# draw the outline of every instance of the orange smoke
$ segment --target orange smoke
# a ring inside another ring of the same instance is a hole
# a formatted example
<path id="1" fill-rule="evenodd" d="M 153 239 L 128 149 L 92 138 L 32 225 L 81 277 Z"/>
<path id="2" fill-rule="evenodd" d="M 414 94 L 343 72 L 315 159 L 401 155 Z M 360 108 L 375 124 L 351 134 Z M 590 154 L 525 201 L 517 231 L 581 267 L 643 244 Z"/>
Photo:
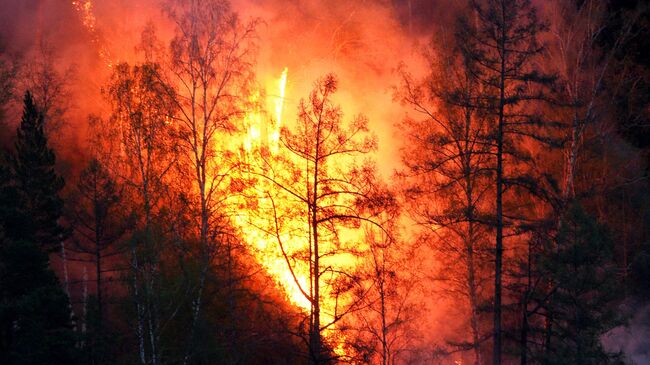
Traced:
<path id="1" fill-rule="evenodd" d="M 98 46 L 98 54 L 105 64 L 110 68 L 114 65 L 110 52 L 106 44 L 102 40 L 101 34 L 97 29 L 97 20 L 93 11 L 93 4 L 91 0 L 72 0 L 71 4 L 78 14 L 83 25 L 90 35 L 92 41 L 97 48 Z"/>

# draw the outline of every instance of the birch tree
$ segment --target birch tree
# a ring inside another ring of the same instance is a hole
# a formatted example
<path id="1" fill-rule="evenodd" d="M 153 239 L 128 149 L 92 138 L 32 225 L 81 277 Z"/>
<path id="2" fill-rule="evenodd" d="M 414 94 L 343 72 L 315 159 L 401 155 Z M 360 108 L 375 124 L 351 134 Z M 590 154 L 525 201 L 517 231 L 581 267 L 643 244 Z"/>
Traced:
<path id="1" fill-rule="evenodd" d="M 228 226 L 225 206 L 228 195 L 227 190 L 231 171 L 234 166 L 233 154 L 227 143 L 232 134 L 239 130 L 239 124 L 245 113 L 252 77 L 252 63 L 255 49 L 253 44 L 255 33 L 256 21 L 242 22 L 226 0 L 181 0 L 168 2 L 167 12 L 175 27 L 175 35 L 169 47 L 170 61 L 167 68 L 167 81 L 173 88 L 172 96 L 177 112 L 174 119 L 181 152 L 181 173 L 191 178 L 191 191 L 188 195 L 192 206 L 197 207 L 194 213 L 200 264 L 196 286 L 194 290 L 189 338 L 183 364 L 190 360 L 195 330 L 200 317 L 206 281 L 211 263 L 223 247 L 220 240 Z"/>
<path id="2" fill-rule="evenodd" d="M 565 138 L 567 142 L 563 151 L 564 163 L 562 178 L 562 199 L 567 202 L 576 197 L 576 180 L 580 161 L 585 152 L 583 148 L 595 138 L 604 138 L 594 131 L 598 124 L 603 122 L 609 100 L 604 101 L 606 77 L 616 62 L 615 56 L 633 35 L 632 30 L 642 12 L 638 10 L 631 13 L 625 25 L 613 35 L 613 40 L 610 48 L 606 49 L 599 44 L 605 35 L 611 16 L 608 12 L 607 2 L 589 0 L 576 4 L 570 1 L 562 1 L 555 3 L 551 10 L 555 20 L 552 24 L 550 31 L 553 37 L 550 43 L 549 52 L 551 68 L 557 73 L 558 99 L 563 100 L 566 105 L 562 110 L 560 117 L 567 128 Z"/>
<path id="3" fill-rule="evenodd" d="M 120 142 L 116 171 L 128 189 L 129 196 L 133 198 L 139 220 L 130 245 L 130 278 L 137 318 L 135 331 L 138 342 L 140 363 L 159 363 L 160 350 L 159 346 L 160 328 L 159 304 L 156 300 L 158 279 L 160 243 L 157 232 L 156 216 L 159 211 L 164 190 L 166 176 L 177 160 L 169 122 L 174 114 L 174 106 L 169 97 L 167 86 L 160 82 L 159 67 L 155 64 L 147 63 L 139 66 L 117 65 L 106 93 L 113 109 L 111 120 Z"/>

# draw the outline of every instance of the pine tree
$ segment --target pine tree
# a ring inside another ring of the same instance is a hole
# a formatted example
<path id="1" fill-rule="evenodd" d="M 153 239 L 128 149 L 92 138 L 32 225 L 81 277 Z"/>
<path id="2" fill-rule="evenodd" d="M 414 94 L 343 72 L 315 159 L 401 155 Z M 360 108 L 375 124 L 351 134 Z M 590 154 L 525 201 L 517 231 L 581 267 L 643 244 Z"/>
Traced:
<path id="1" fill-rule="evenodd" d="M 2 152 L 0 156 L 0 231 L 2 231 L 5 237 L 10 238 L 18 239 L 27 235 L 27 228 L 23 224 L 26 220 L 24 211 L 21 207 L 19 193 L 13 181 L 10 163 L 11 157 L 8 153 Z"/>
<path id="2" fill-rule="evenodd" d="M 573 203 L 563 218 L 556 240 L 557 249 L 545 253 L 541 260 L 542 269 L 555 285 L 552 290 L 554 294 L 548 304 L 549 312 L 553 314 L 554 325 L 551 332 L 549 350 L 538 356 L 547 364 L 601 364 L 610 363 L 615 354 L 608 354 L 602 347 L 599 337 L 620 323 L 615 304 L 621 293 L 612 258 L 613 245 L 604 228 L 586 213 L 579 204 Z"/>
<path id="3" fill-rule="evenodd" d="M 415 79 L 408 73 L 403 73 L 403 102 L 414 109 L 416 117 L 410 116 L 404 121 L 402 129 L 408 142 L 403 149 L 403 162 L 407 169 L 401 173 L 405 179 L 404 195 L 410 216 L 420 225 L 427 228 L 420 233 L 419 239 L 431 246 L 439 263 L 432 270 L 445 296 L 457 298 L 466 312 L 467 331 L 454 334 L 454 338 L 447 338 L 447 343 L 453 347 L 453 351 L 473 351 L 475 365 L 482 364 L 485 347 L 482 343 L 487 329 L 483 322 L 485 302 L 488 298 L 488 283 L 491 266 L 490 233 L 490 211 L 494 209 L 490 192 L 494 183 L 494 154 L 491 144 L 485 142 L 492 136 L 490 115 L 484 112 L 485 103 L 480 101 L 485 90 L 456 45 L 444 35 L 432 40 L 432 49 L 426 52 L 430 73 L 422 80 Z M 445 44 L 449 47 L 443 50 L 437 49 L 436 44 Z"/>
<path id="4" fill-rule="evenodd" d="M 34 104 L 31 94 L 27 92 L 24 99 L 24 109 L 21 123 L 17 131 L 17 136 L 15 144 L 15 155 L 11 160 L 11 165 L 15 187 L 20 198 L 21 210 L 27 219 L 22 224 L 22 232 L 15 232 L 21 237 L 14 237 L 34 242 L 48 252 L 58 249 L 60 243 L 65 237 L 66 231 L 58 222 L 63 210 L 63 200 L 58 196 L 64 185 L 64 180 L 54 170 L 56 159 L 53 150 L 48 147 L 48 142 L 44 130 L 44 117 Z"/>
<path id="5" fill-rule="evenodd" d="M 84 319 L 87 329 L 86 345 L 92 363 L 97 364 L 110 362 L 110 347 L 112 339 L 110 323 L 106 323 L 107 297 L 111 292 L 112 280 L 121 268 L 118 264 L 126 249 L 121 243 L 128 230 L 133 224 L 123 204 L 123 188 L 118 185 L 103 163 L 93 158 L 81 173 L 72 197 L 72 203 L 67 206 L 69 212 L 67 218 L 73 230 L 70 247 L 66 247 L 67 251 L 73 255 L 71 259 L 76 261 L 90 264 L 95 274 L 90 281 L 95 283 L 95 291 L 87 304 L 88 314 Z"/>
<path id="6" fill-rule="evenodd" d="M 64 182 L 53 172 L 54 154 L 47 146 L 47 141 L 42 128 L 43 119 L 34 106 L 29 92 L 25 98 L 25 109 L 16 144 L 17 155 L 0 160 L 0 364 L 66 364 L 75 363 L 78 352 L 75 346 L 76 339 L 72 329 L 69 300 L 49 266 L 48 251 L 54 248 L 62 238 L 64 230 L 56 223 L 61 213 L 62 201 L 57 195 Z"/>
<path id="7" fill-rule="evenodd" d="M 544 87 L 552 81 L 552 77 L 541 73 L 535 59 L 541 55 L 544 49 L 538 40 L 538 35 L 546 29 L 546 24 L 538 19 L 536 10 L 529 0 L 488 0 L 484 1 L 472 0 L 470 4 L 470 17 L 461 17 L 457 34 L 459 45 L 472 73 L 486 90 L 481 97 L 486 112 L 494 121 L 493 134 L 486 142 L 492 146 L 496 162 L 495 171 L 495 247 L 494 296 L 493 365 L 501 364 L 503 328 L 502 323 L 502 311 L 505 306 L 502 299 L 503 277 L 504 237 L 510 237 L 524 219 L 522 211 L 509 206 L 514 200 L 505 194 L 508 189 L 511 197 L 516 191 L 540 192 L 535 178 L 517 171 L 535 162 L 523 146 L 526 142 L 552 144 L 556 141 L 541 133 L 545 125 L 531 106 L 531 102 L 545 100 Z"/>

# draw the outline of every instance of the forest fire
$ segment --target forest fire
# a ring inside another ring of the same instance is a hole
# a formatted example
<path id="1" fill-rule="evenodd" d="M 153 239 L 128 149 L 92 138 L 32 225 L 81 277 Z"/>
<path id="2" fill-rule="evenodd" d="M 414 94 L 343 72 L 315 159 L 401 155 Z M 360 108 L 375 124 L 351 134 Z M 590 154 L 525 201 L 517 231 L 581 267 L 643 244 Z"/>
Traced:
<path id="1" fill-rule="evenodd" d="M 280 157 L 282 118 L 289 69 L 285 67 L 279 78 L 273 80 L 266 92 L 266 107 L 259 107 L 261 92 L 255 91 L 250 98 L 250 102 L 257 106 L 245 116 L 247 131 L 243 140 L 244 164 L 241 172 L 245 187 L 243 197 L 237 206 L 236 223 L 245 235 L 245 239 L 257 260 L 279 287 L 286 292 L 289 301 L 307 313 L 313 310 L 313 294 L 311 268 L 308 263 L 295 263 L 295 256 L 303 254 L 312 243 L 313 237 L 298 235 L 291 232 L 310 230 L 304 215 L 280 217 L 281 213 L 295 209 L 283 199 L 279 199 L 271 193 L 278 188 L 277 169 L 271 175 L 269 170 L 273 168 L 270 162 Z M 321 301 L 321 315 L 324 323 L 336 323 L 337 308 L 347 306 L 352 299 L 348 297 L 330 294 L 332 289 L 325 289 Z M 342 254 L 336 254 L 330 259 L 338 265 L 345 265 L 353 270 L 360 260 L 347 257 Z M 346 348 L 344 341 L 333 342 L 335 353 L 342 357 L 352 352 L 352 348 Z M 282 158 L 288 159 L 295 164 L 300 164 L 299 158 L 285 153 Z M 334 331 L 335 326 L 322 332 L 325 337 Z M 283 224 L 293 228 L 281 228 L 279 220 L 287 219 Z M 273 115 L 264 111 L 274 111 Z M 363 237 L 356 237 L 360 242 Z M 352 232 L 345 234 L 349 237 Z"/>
<path id="2" fill-rule="evenodd" d="M 266 193 L 269 187 L 269 182 L 264 179 L 252 179 L 256 184 L 246 186 L 245 198 L 240 202 L 236 221 L 240 229 L 246 232 L 247 242 L 251 245 L 258 261 L 274 279 L 277 285 L 285 290 L 290 301 L 304 310 L 308 311 L 311 305 L 309 301 L 302 293 L 299 287 L 307 287 L 309 274 L 307 269 L 296 273 L 296 278 L 293 277 L 277 244 L 275 238 L 264 229 L 265 224 L 254 211 L 269 209 L 269 202 Z M 247 131 L 244 137 L 243 147 L 245 164 L 242 170 L 243 178 L 251 182 L 251 175 L 250 166 L 260 164 L 256 159 L 260 157 L 261 149 L 266 149 L 272 154 L 278 154 L 281 122 L 286 87 L 289 69 L 285 67 L 279 79 L 275 80 L 277 84 L 277 90 L 270 89 L 272 93 L 267 99 L 267 106 L 263 109 L 258 107 L 246 115 Z M 251 98 L 251 103 L 259 104 L 260 92 L 255 92 Z M 288 241 L 287 246 L 297 245 L 301 247 L 301 242 L 295 242 L 286 236 L 281 239 Z M 273 110 L 275 114 L 270 116 L 261 110 Z M 251 200 L 255 203 L 255 207 L 250 207 L 246 200 Z"/>
<path id="3" fill-rule="evenodd" d="M 650 188 L 650 6 L 643 1 L 415 0 L 268 0 L 0 0 L 0 161 L 0 364 L 299 364 L 322 365 L 347 364 L 571 364 L 648 363 L 647 321 L 650 297 Z"/>

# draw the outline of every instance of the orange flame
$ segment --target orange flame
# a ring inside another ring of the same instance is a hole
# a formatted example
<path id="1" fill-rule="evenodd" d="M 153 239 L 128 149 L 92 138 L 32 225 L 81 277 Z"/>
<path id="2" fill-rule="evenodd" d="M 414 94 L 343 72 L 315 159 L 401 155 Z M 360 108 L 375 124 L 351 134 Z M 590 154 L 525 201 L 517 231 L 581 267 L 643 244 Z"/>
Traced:
<path id="1" fill-rule="evenodd" d="M 246 234 L 247 243 L 259 263 L 274 280 L 277 286 L 283 290 L 288 300 L 294 305 L 308 313 L 313 305 L 300 289 L 310 292 L 310 263 L 298 260 L 292 263 L 293 272 L 289 267 L 278 241 L 278 237 L 261 227 L 268 226 L 268 218 L 256 212 L 273 212 L 274 204 L 280 209 L 287 208 L 282 201 L 272 201 L 268 194 L 273 188 L 272 183 L 264 179 L 248 179 L 254 181 L 253 186 L 247 186 L 247 194 L 255 203 L 255 208 L 247 207 L 241 202 L 235 222 Z M 266 110 L 273 110 L 273 116 L 266 116 L 260 106 L 261 93 L 257 91 L 250 96 L 249 101 L 253 106 L 252 111 L 247 114 L 244 121 L 246 133 L 242 142 L 243 160 L 249 164 L 255 164 L 260 150 L 265 149 L 273 157 L 283 153 L 280 149 L 280 136 L 288 76 L 288 70 L 285 66 L 279 79 L 273 80 L 273 88 L 277 88 L 275 93 L 268 93 Z M 323 285 L 321 295 L 321 317 L 323 322 L 333 322 L 337 306 L 346 305 L 350 298 L 344 297 L 330 298 L 329 287 Z M 288 232 L 279 232 L 279 238 L 283 243 L 285 252 L 289 257 L 305 248 L 305 237 L 300 237 Z M 358 258 L 342 254 L 322 259 L 331 262 L 336 261 L 337 266 L 355 267 L 358 263 Z M 345 346 L 345 335 L 340 335 L 333 348 L 334 352 L 341 356 L 352 351 Z M 306 231 L 305 222 L 298 220 L 286 223 L 292 227 L 286 231 Z M 329 338 L 335 329 L 334 325 L 323 331 L 324 336 Z M 345 230 L 340 233 L 345 236 L 355 235 L 354 232 Z M 248 171 L 242 171 L 244 178 Z"/>
<path id="2" fill-rule="evenodd" d="M 284 103 L 288 73 L 288 69 L 289 68 L 285 67 L 279 80 L 278 79 L 279 92 L 279 96 L 275 100 L 276 125 L 273 131 L 270 135 L 270 145 L 272 152 L 277 153 L 280 134 L 279 133 L 282 121 L 282 114 Z"/>
<path id="3" fill-rule="evenodd" d="M 303 310 L 308 311 L 311 305 L 308 299 L 302 294 L 289 269 L 276 241 L 270 238 L 268 234 L 258 228 L 265 224 L 261 218 L 250 213 L 253 213 L 243 207 L 235 220 L 238 226 L 246 232 L 247 243 L 256 254 L 256 258 L 266 271 L 284 291 L 289 301 Z M 255 91 L 249 98 L 249 102 L 253 105 L 252 109 L 244 118 L 246 133 L 243 139 L 244 160 L 249 162 L 254 158 L 256 150 L 266 146 L 272 154 L 277 154 L 279 147 L 280 129 L 288 76 L 288 68 L 285 67 L 282 72 L 280 78 L 273 81 L 277 88 L 277 93 L 270 97 L 270 103 L 274 110 L 273 119 L 265 118 L 260 103 L 260 91 Z M 254 196 L 260 207 L 270 207 L 270 201 L 263 191 L 268 190 L 267 182 L 259 179 L 256 186 L 249 187 L 249 195 Z M 298 280 L 303 288 L 308 287 L 309 270 L 298 270 L 297 275 Z M 287 235 L 281 238 L 290 246 L 298 245 Z"/>

